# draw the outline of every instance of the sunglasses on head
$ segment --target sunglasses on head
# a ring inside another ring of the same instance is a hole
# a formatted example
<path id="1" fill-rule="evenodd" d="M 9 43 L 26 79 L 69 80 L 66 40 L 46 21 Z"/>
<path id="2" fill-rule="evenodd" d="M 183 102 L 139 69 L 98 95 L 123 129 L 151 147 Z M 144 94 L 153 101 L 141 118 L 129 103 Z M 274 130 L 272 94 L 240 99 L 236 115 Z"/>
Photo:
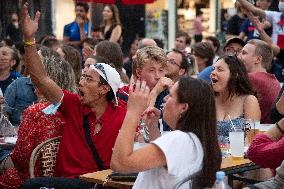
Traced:
<path id="1" fill-rule="evenodd" d="M 104 65 L 99 64 L 95 64 L 94 67 L 99 70 L 104 74 L 106 82 L 107 81 L 108 81 L 107 75 L 103 66 Z"/>

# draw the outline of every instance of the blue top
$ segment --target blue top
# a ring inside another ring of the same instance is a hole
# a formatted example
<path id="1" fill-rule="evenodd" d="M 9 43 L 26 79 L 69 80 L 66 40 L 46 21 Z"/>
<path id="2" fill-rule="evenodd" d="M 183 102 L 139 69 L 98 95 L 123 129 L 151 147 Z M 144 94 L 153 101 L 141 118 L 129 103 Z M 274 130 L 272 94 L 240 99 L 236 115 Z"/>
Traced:
<path id="1" fill-rule="evenodd" d="M 243 129 L 242 128 L 242 119 L 244 118 L 242 114 L 241 116 L 237 117 L 238 118 L 233 119 L 230 121 L 231 120 L 218 121 L 217 122 L 217 130 L 218 136 L 229 137 L 229 132 L 235 131 L 234 130 L 232 125 L 231 122 L 232 121 L 233 124 L 237 130 Z"/>
<path id="2" fill-rule="evenodd" d="M 156 100 L 155 105 L 156 108 L 162 111 L 163 107 L 164 103 L 163 105 L 164 99 L 163 101 L 164 97 L 166 97 L 169 93 L 169 91 L 167 90 L 165 90 L 159 94 Z M 164 123 L 163 117 L 163 113 L 161 113 L 162 122 L 163 126 L 163 131 L 171 131 L 171 129 L 167 123 L 165 121 Z M 160 124 L 159 127 L 160 129 Z"/>
<path id="3" fill-rule="evenodd" d="M 250 20 L 250 19 L 247 18 L 243 23 L 240 29 L 240 32 L 244 32 L 246 34 L 247 38 L 246 37 L 246 42 L 252 39 L 260 39 L 260 35 L 256 28 Z M 270 36 L 272 33 L 272 26 L 271 28 L 265 29 L 265 32 Z"/>
<path id="4" fill-rule="evenodd" d="M 64 34 L 62 34 L 66 37 L 70 37 L 70 41 L 80 41 L 80 29 L 76 21 L 73 22 L 64 26 Z M 86 36 L 88 33 L 89 23 L 87 22 L 85 22 L 84 25 L 84 29 Z"/>
<path id="5" fill-rule="evenodd" d="M 10 122 L 14 125 L 19 125 L 20 123 L 23 111 L 30 105 L 37 100 L 37 98 L 34 92 L 34 88 L 30 78 L 26 77 L 20 77 L 11 83 L 7 88 L 4 95 L 6 103 L 5 105 L 5 109 L 4 110 L 9 114 L 9 118 Z"/>
<path id="6" fill-rule="evenodd" d="M 205 68 L 198 74 L 197 78 L 203 79 L 204 80 L 208 82 L 209 83 L 211 83 L 211 79 L 210 76 L 212 72 L 214 69 L 214 67 L 213 66 L 209 66 Z"/>

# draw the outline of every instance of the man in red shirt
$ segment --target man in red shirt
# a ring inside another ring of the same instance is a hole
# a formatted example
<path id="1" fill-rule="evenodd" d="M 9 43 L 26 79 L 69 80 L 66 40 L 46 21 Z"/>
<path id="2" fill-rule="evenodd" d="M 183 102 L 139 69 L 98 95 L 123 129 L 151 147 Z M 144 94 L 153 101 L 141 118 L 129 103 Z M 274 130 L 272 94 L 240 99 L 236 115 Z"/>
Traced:
<path id="1" fill-rule="evenodd" d="M 255 90 L 256 90 L 258 99 L 260 104 L 261 114 L 261 118 L 260 123 L 271 123 L 270 118 L 269 120 L 269 115 L 276 99 L 280 90 L 280 84 L 274 75 L 266 72 L 270 69 L 273 56 L 272 48 L 265 42 L 257 39 L 252 39 L 244 46 L 241 52 L 237 57 L 244 63 L 249 74 L 249 78 L 252 85 Z"/>
<path id="2" fill-rule="evenodd" d="M 55 176 L 60 176 L 60 178 L 56 177 L 46 178 L 38 178 L 31 180 L 24 184 L 22 188 L 38 188 L 42 187 L 55 188 L 92 188 L 92 184 L 81 181 L 77 177 L 83 174 L 97 171 L 103 169 L 109 168 L 110 161 L 112 153 L 112 149 L 126 113 L 126 107 L 117 106 L 118 103 L 116 93 L 120 84 L 120 77 L 117 71 L 109 65 L 102 63 L 91 65 L 81 78 L 78 89 L 80 96 L 67 91 L 63 91 L 57 84 L 48 77 L 36 49 L 34 35 L 38 28 L 39 11 L 37 12 L 34 21 L 29 16 L 27 4 L 25 4 L 22 10 L 22 22 L 25 44 L 25 53 L 24 57 L 27 63 L 26 65 L 30 73 L 33 83 L 52 105 L 43 111 L 47 114 L 53 113 L 58 109 L 66 119 L 66 126 L 64 130 L 59 149 L 55 171 Z"/>

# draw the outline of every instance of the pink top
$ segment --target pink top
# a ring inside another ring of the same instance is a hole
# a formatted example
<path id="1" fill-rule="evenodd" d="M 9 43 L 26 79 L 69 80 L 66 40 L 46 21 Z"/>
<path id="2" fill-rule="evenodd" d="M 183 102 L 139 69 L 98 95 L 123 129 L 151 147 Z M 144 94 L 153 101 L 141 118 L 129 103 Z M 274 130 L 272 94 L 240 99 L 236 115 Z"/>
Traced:
<path id="1" fill-rule="evenodd" d="M 251 144 L 247 152 L 247 154 L 248 158 L 254 162 L 262 167 L 276 169 L 279 165 L 280 167 L 281 163 L 284 159 L 284 137 L 277 141 L 273 141 L 265 134 L 258 134 Z"/>
<path id="2" fill-rule="evenodd" d="M 194 34 L 197 35 L 201 35 L 202 33 L 202 20 L 200 16 L 198 18 L 197 16 L 194 20 Z"/>

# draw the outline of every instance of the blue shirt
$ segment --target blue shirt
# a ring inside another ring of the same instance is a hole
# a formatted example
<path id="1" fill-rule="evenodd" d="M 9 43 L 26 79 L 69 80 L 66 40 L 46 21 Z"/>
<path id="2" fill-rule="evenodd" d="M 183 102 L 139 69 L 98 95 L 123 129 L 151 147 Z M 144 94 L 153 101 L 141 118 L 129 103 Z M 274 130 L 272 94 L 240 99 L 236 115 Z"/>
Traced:
<path id="1" fill-rule="evenodd" d="M 73 22 L 64 26 L 64 34 L 62 34 L 66 37 L 69 37 L 70 39 L 70 41 L 78 41 L 82 40 L 80 38 L 80 30 L 79 26 L 76 21 Z M 90 23 L 86 22 L 84 24 L 84 31 L 87 36 L 88 34 L 88 32 L 89 24 Z"/>
<path id="2" fill-rule="evenodd" d="M 164 97 L 166 97 L 169 93 L 169 91 L 167 90 L 165 90 L 159 94 L 156 100 L 155 105 L 156 108 L 162 111 L 163 107 Z M 163 127 L 163 131 L 171 131 L 171 129 L 167 123 L 165 121 L 164 123 L 163 115 L 161 112 L 161 116 Z M 160 129 L 160 124 L 159 127 Z"/>
<path id="3" fill-rule="evenodd" d="M 209 83 L 211 83 L 211 79 L 210 76 L 212 72 L 214 69 L 214 67 L 213 66 L 209 66 L 205 68 L 198 74 L 197 78 L 203 79 L 204 80 L 208 82 Z"/>
<path id="4" fill-rule="evenodd" d="M 5 106 L 4 110 L 9 114 L 9 118 L 10 122 L 14 125 L 19 125 L 20 123 L 23 111 L 30 105 L 37 100 L 37 98 L 34 92 L 34 88 L 30 78 L 26 77 L 20 77 L 12 82 L 7 88 L 4 95 L 6 103 Z"/>
<path id="5" fill-rule="evenodd" d="M 250 19 L 247 18 L 243 23 L 240 29 L 240 32 L 244 32 L 245 33 L 247 37 L 246 42 L 250 40 L 251 39 L 260 39 L 260 35 L 256 28 L 250 20 Z M 265 32 L 270 36 L 272 33 L 272 28 L 267 28 L 269 29 L 265 29 Z"/>

